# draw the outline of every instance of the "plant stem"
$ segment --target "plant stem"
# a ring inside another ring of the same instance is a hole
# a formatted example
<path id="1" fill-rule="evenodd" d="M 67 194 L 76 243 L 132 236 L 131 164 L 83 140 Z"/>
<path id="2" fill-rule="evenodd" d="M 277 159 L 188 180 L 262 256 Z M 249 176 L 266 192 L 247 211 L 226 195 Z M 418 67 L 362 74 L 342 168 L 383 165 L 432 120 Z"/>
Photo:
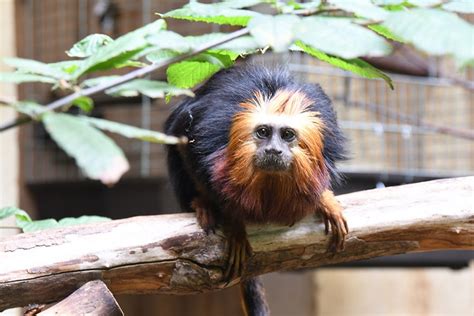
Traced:
<path id="1" fill-rule="evenodd" d="M 209 42 L 194 50 L 188 53 L 175 57 L 135 70 L 113 80 L 96 86 L 84 89 L 52 102 L 45 106 L 43 111 L 37 114 L 48 111 L 53 111 L 61 108 L 69 104 L 79 97 L 84 96 L 91 96 L 116 86 L 147 75 L 152 73 L 159 69 L 170 65 L 196 55 L 209 49 L 245 35 L 249 34 L 249 28 L 244 28 L 231 33 L 217 40 Z M 2 125 L 0 125 L 0 132 L 2 132 L 9 129 L 24 124 L 33 120 L 29 117 L 20 117 L 13 121 Z"/>

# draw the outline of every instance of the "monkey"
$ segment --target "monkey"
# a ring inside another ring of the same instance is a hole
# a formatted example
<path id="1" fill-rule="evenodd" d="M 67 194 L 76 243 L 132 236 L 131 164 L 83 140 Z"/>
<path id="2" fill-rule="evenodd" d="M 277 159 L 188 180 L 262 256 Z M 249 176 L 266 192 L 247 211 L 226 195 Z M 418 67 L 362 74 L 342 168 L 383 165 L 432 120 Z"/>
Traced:
<path id="1" fill-rule="evenodd" d="M 199 224 L 206 233 L 214 232 L 217 226 L 221 227 L 228 239 L 229 256 L 223 279 L 229 281 L 241 276 L 247 260 L 252 254 L 245 227 L 246 223 L 292 225 L 310 214 L 319 215 L 323 220 L 326 234 L 332 232 L 328 250 L 341 251 L 349 228 L 331 189 L 331 183 L 340 179 L 335 162 L 346 159 L 346 140 L 337 124 L 336 115 L 329 98 L 318 84 L 300 84 L 283 68 L 270 69 L 260 65 L 247 64 L 220 70 L 195 92 L 195 97 L 189 97 L 176 106 L 165 123 L 165 133 L 188 138 L 188 144 L 180 146 L 168 146 L 167 160 L 170 179 L 181 208 L 185 211 L 195 211 Z M 241 281 L 242 303 L 245 315 L 270 315 L 260 278 L 248 278 Z"/>

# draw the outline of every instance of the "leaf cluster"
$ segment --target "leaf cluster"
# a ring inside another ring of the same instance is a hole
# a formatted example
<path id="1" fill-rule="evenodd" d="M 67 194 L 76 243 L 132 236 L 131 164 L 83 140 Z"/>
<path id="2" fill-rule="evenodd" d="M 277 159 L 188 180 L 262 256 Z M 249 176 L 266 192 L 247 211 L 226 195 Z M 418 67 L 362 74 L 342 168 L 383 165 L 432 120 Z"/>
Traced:
<path id="1" fill-rule="evenodd" d="M 131 138 L 158 143 L 177 144 L 185 140 L 148 130 L 87 116 L 95 107 L 90 95 L 102 91 L 111 96 L 128 97 L 142 95 L 152 98 L 164 98 L 168 101 L 173 96 L 193 96 L 192 89 L 221 69 L 232 66 L 237 60 L 251 54 L 263 53 L 270 49 L 276 52 L 295 51 L 305 53 L 331 65 L 367 78 L 380 78 L 393 88 L 390 77 L 361 58 L 369 56 L 385 56 L 391 53 L 393 41 L 406 43 L 430 55 L 451 55 L 460 67 L 474 65 L 474 26 L 459 17 L 456 13 L 474 13 L 474 7 L 470 0 L 332 0 L 307 2 L 268 0 L 228 0 L 209 4 L 192 1 L 180 8 L 160 15 L 160 19 L 115 39 L 103 34 L 91 34 L 72 46 L 66 53 L 70 59 L 54 63 L 49 63 L 19 58 L 8 58 L 3 61 L 15 69 L 13 73 L 0 73 L 0 81 L 17 83 L 38 82 L 51 85 L 51 89 L 59 89 L 73 94 L 46 107 L 30 100 L 7 104 L 43 124 L 54 141 L 69 155 L 74 158 L 85 175 L 108 184 L 114 184 L 130 168 L 124 153 L 104 131 L 115 133 Z M 244 27 L 237 35 L 226 33 L 211 33 L 198 36 L 184 36 L 167 29 L 166 18 Z M 88 79 L 91 75 L 125 67 L 136 69 L 124 76 L 101 75 Z M 142 79 L 145 75 L 166 66 L 166 80 Z M 81 116 L 51 111 L 58 109 L 65 113 L 72 105 L 83 111 Z"/>

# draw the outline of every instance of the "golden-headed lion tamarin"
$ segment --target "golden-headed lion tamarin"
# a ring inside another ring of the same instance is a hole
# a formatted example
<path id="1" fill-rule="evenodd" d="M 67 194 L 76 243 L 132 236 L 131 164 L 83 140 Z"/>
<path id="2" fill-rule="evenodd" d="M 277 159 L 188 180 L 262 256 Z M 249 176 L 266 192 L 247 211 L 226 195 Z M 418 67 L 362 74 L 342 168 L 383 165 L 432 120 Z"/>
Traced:
<path id="1" fill-rule="evenodd" d="M 187 137 L 190 143 L 181 147 L 168 147 L 168 164 L 171 180 L 183 210 L 196 212 L 199 223 L 206 232 L 214 231 L 216 225 L 221 226 L 229 239 L 229 261 L 225 276 L 228 281 L 242 274 L 247 257 L 251 255 L 251 248 L 247 240 L 245 223 L 272 223 L 290 226 L 310 214 L 318 214 L 323 218 L 327 234 L 331 228 L 332 234 L 330 248 L 337 250 L 342 249 L 348 228 L 340 207 L 331 190 L 331 182 L 338 178 L 335 162 L 344 158 L 344 138 L 336 122 L 336 116 L 329 99 L 319 85 L 296 83 L 287 71 L 281 69 L 271 70 L 264 67 L 246 65 L 223 70 L 214 75 L 208 82 L 196 91 L 196 96 L 185 100 L 177 106 L 167 121 L 165 129 L 168 134 Z M 269 311 L 264 298 L 261 283 L 256 277 L 241 281 L 244 306 L 247 315 L 268 315 Z"/>

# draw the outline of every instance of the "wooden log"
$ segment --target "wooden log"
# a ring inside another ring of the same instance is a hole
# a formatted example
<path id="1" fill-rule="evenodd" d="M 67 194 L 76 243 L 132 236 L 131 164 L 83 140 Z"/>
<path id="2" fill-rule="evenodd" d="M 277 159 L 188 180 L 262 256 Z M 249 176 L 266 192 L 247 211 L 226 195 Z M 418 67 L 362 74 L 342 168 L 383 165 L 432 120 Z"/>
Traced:
<path id="1" fill-rule="evenodd" d="M 98 279 L 103 280 L 114 294 L 127 293 L 150 293 L 191 294 L 221 289 L 227 285 L 221 280 L 227 256 L 226 241 L 220 231 L 208 236 L 197 225 L 194 214 L 173 214 L 132 218 L 88 225 L 70 227 L 17 235 L 0 242 L 0 309 L 36 303 L 46 303 L 60 300 L 88 281 Z M 326 252 L 328 237 L 323 234 L 323 224 L 308 217 L 290 228 L 267 225 L 248 227 L 249 239 L 254 252 L 246 267 L 246 275 L 257 275 L 274 271 L 314 267 L 362 259 L 412 252 L 446 249 L 474 249 L 474 177 L 464 177 L 360 192 L 339 196 L 350 230 L 345 251 L 335 254 Z M 229 286 L 239 283 L 236 278 Z"/>
<path id="2" fill-rule="evenodd" d="M 88 282 L 70 295 L 60 302 L 39 313 L 38 316 L 47 316 L 64 315 L 77 316 L 81 315 L 96 316 L 108 315 L 109 316 L 124 316 L 123 312 L 112 294 L 104 283 L 98 280 Z"/>

